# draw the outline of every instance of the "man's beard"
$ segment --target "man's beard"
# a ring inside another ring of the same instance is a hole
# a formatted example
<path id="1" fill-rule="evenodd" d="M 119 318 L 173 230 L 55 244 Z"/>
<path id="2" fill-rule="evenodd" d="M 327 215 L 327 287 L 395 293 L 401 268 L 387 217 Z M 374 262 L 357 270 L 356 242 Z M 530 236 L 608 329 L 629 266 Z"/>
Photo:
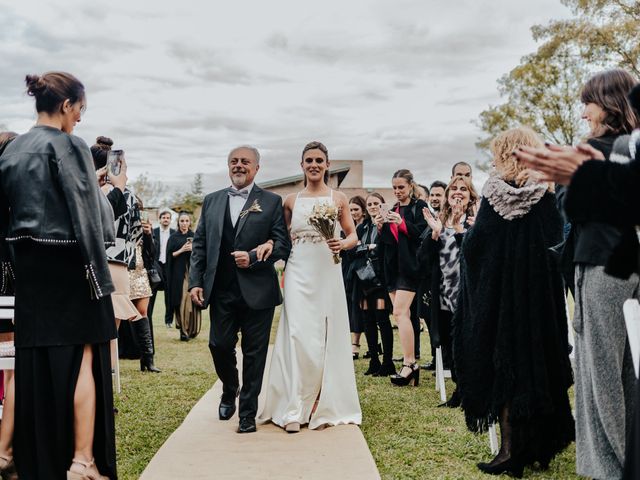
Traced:
<path id="1" fill-rule="evenodd" d="M 247 179 L 247 175 L 245 174 L 233 174 L 231 178 L 232 183 L 235 187 L 239 188 L 245 186 L 246 181 Z"/>

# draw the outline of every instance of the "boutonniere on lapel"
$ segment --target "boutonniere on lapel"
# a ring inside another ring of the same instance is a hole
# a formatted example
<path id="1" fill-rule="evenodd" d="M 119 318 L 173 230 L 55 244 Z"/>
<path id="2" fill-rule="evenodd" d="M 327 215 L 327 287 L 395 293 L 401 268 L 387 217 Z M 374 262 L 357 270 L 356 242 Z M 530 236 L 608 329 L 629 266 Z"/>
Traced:
<path id="1" fill-rule="evenodd" d="M 246 216 L 250 213 L 258 213 L 262 212 L 261 206 L 260 205 L 257 199 L 253 201 L 252 205 L 248 208 L 242 211 L 241 212 L 239 216 L 240 218 L 244 218 Z"/>

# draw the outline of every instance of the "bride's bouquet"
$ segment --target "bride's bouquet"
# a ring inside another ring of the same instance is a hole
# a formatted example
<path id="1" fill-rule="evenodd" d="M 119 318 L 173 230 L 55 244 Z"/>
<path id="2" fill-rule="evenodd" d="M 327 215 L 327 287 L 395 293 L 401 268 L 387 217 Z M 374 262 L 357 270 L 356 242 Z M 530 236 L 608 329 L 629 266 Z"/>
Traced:
<path id="1" fill-rule="evenodd" d="M 312 227 L 326 240 L 334 238 L 336 222 L 338 219 L 338 210 L 334 205 L 324 204 L 315 204 L 311 213 L 307 218 L 308 224 Z M 335 265 L 340 263 L 340 255 L 334 252 L 333 258 Z"/>

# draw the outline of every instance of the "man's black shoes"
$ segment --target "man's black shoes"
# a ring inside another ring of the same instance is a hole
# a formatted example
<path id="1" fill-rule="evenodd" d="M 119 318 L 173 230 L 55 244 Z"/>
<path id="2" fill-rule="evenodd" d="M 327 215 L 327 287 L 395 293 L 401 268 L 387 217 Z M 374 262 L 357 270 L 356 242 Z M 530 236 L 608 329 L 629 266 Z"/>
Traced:
<path id="1" fill-rule="evenodd" d="M 249 433 L 256 432 L 256 425 L 255 420 L 254 418 L 244 417 L 246 418 L 241 418 L 239 422 L 239 426 L 237 430 L 237 433 Z"/>
<path id="2" fill-rule="evenodd" d="M 236 410 L 236 395 L 223 394 L 219 406 L 219 420 L 228 420 L 235 414 Z"/>

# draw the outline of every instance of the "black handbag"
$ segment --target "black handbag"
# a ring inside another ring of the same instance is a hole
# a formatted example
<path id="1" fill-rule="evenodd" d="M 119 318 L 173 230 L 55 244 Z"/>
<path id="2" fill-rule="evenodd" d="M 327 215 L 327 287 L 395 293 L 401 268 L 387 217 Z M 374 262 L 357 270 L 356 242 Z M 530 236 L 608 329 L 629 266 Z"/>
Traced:
<path id="1" fill-rule="evenodd" d="M 363 265 L 355 269 L 355 272 L 362 285 L 363 290 L 366 295 L 370 293 L 371 291 L 381 287 L 381 283 L 377 275 L 371 259 L 367 257 L 366 263 Z"/>
<path id="2" fill-rule="evenodd" d="M 162 283 L 162 279 L 157 269 L 153 268 L 147 270 L 148 275 L 150 284 L 153 289 L 155 287 Z"/>
<path id="3" fill-rule="evenodd" d="M 366 263 L 355 270 L 355 272 L 361 282 L 369 282 L 377 280 L 377 276 L 371 260 L 367 257 Z"/>

